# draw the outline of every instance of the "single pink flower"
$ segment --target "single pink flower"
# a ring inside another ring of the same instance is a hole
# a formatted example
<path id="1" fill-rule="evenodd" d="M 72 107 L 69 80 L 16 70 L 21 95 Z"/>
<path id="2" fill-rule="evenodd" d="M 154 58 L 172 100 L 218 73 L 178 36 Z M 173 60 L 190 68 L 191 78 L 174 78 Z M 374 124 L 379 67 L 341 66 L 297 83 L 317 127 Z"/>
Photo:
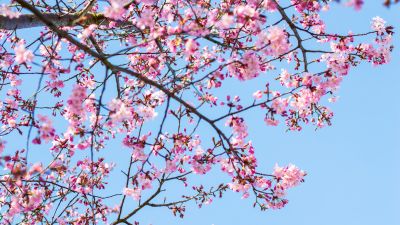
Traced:
<path id="1" fill-rule="evenodd" d="M 111 6 L 105 7 L 104 12 L 104 16 L 113 19 L 118 20 L 122 20 L 124 17 L 126 13 L 126 9 L 124 7 L 127 2 L 126 0 L 110 0 L 110 2 Z"/>
<path id="2" fill-rule="evenodd" d="M 25 46 L 24 40 L 20 40 L 17 44 L 15 48 L 14 47 L 15 55 L 15 61 L 19 64 L 27 63 L 28 62 L 32 62 L 33 56 L 34 56 L 32 52 L 31 51 L 26 49 Z"/>
<path id="3" fill-rule="evenodd" d="M 199 44 L 194 40 L 192 39 L 188 39 L 185 44 L 185 54 L 188 58 L 189 57 L 195 53 L 198 49 L 199 48 Z"/>
<path id="4" fill-rule="evenodd" d="M 141 189 L 137 188 L 132 189 L 130 188 L 125 188 L 124 187 L 123 192 L 124 195 L 132 197 L 133 199 L 137 201 L 140 200 L 141 196 Z"/>

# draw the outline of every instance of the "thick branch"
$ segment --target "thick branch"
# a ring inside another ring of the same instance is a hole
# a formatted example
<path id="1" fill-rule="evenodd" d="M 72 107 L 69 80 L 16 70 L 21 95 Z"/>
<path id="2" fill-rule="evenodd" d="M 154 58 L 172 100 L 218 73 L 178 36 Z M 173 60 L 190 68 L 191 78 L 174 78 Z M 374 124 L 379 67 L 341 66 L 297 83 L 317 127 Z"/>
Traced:
<path id="1" fill-rule="evenodd" d="M 56 26 L 74 26 L 79 24 L 82 25 L 99 24 L 105 20 L 107 20 L 103 14 L 98 14 L 88 13 L 83 16 L 78 15 L 80 14 L 72 14 L 62 15 L 55 13 L 42 13 L 45 18 L 50 21 Z M 0 29 L 7 30 L 30 28 L 37 27 L 45 26 L 47 25 L 34 14 L 24 14 L 16 18 L 11 18 L 0 15 Z"/>

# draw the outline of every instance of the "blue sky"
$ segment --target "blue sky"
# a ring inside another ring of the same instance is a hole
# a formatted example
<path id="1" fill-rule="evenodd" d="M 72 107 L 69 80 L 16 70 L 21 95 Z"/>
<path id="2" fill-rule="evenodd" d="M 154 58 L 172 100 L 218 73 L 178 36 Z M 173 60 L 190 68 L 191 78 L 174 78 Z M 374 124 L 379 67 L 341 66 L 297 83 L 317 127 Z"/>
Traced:
<path id="1" fill-rule="evenodd" d="M 171 212 L 165 209 L 145 208 L 136 219 L 147 225 L 173 225 L 177 224 L 190 225 L 261 225 L 265 224 L 282 225 L 374 225 L 378 224 L 389 225 L 400 225 L 400 127 L 400 102 L 398 98 L 400 79 L 397 66 L 400 65 L 400 51 L 395 47 L 391 63 L 380 67 L 374 67 L 366 63 L 351 71 L 344 81 L 338 93 L 340 97 L 338 102 L 330 105 L 335 114 L 332 126 L 315 131 L 313 126 L 305 127 L 302 132 L 286 132 L 284 126 L 268 127 L 264 125 L 262 114 L 256 110 L 246 114 L 250 136 L 256 149 L 256 153 L 262 171 L 271 172 L 275 163 L 284 164 L 292 163 L 309 172 L 305 183 L 289 191 L 289 204 L 282 210 L 262 212 L 252 206 L 252 199 L 242 200 L 239 194 L 228 192 L 223 199 L 215 199 L 211 205 L 199 209 L 193 204 L 189 204 L 184 220 L 173 216 Z M 347 33 L 347 31 L 362 32 L 369 30 L 371 18 L 378 15 L 396 27 L 399 23 L 399 5 L 389 10 L 383 7 L 381 0 L 369 0 L 361 12 L 340 6 L 334 6 L 332 11 L 322 14 L 326 20 L 328 31 Z M 128 157 L 128 151 L 120 151 L 120 142 L 116 140 L 111 142 L 103 153 L 111 160 L 119 162 Z M 238 90 L 228 86 L 224 87 L 234 95 L 247 91 L 251 93 L 260 88 L 258 81 L 245 82 L 246 88 Z M 120 192 L 123 175 L 117 174 L 109 179 L 113 186 L 111 192 Z M 43 149 L 33 147 L 32 160 L 41 159 L 46 152 L 39 152 Z M 218 183 L 220 174 L 212 173 L 203 179 L 210 183 Z M 17 136 L 8 140 L 10 146 L 21 144 Z M 397 32 L 394 39 L 396 46 L 400 46 Z M 204 127 L 199 127 L 203 133 L 209 131 Z M 178 187 L 171 186 L 172 189 L 177 188 L 176 195 L 180 195 Z"/>

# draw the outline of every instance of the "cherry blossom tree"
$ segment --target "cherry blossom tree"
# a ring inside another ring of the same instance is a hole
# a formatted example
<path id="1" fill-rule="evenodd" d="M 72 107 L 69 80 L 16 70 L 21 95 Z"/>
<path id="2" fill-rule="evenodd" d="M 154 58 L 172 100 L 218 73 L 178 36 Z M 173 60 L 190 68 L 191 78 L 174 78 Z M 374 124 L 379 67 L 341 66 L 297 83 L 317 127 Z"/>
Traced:
<path id="1" fill-rule="evenodd" d="M 306 172 L 293 165 L 276 166 L 270 171 L 260 171 L 246 123 L 248 111 L 262 112 L 265 126 L 284 126 L 290 131 L 300 131 L 306 125 L 321 128 L 330 124 L 334 113 L 325 105 L 336 100 L 337 90 L 352 68 L 364 62 L 379 65 L 389 63 L 393 30 L 381 17 L 372 18 L 370 30 L 363 33 L 330 34 L 320 14 L 338 1 L 320 0 L 223 0 L 219 1 L 201 0 L 71 0 L 36 1 L 32 0 L 14 0 L 0 5 L 1 130 L 0 151 L 0 200 L 0 224 L 139 224 L 135 216 L 139 211 L 157 207 L 169 209 L 175 215 L 183 217 L 188 203 L 193 202 L 200 206 L 209 204 L 229 191 L 238 192 L 246 199 L 262 210 L 283 208 L 289 201 L 285 198 L 287 190 L 303 182 Z M 252 90 L 250 95 L 233 95 L 232 87 L 243 88 L 251 80 L 258 80 L 264 87 L 259 90 Z M 201 178 L 214 171 L 220 175 L 213 185 L 201 182 Z M 362 8 L 363 0 L 352 0 L 339 3 L 358 9 Z M 121 172 L 125 178 L 118 188 L 110 178 Z M 183 194 L 176 195 L 171 183 L 183 187 Z M 125 153 L 129 156 L 110 161 L 111 156 Z M 109 149 L 112 142 L 119 142 L 120 149 Z M 398 1 L 385 1 L 386 6 Z"/>

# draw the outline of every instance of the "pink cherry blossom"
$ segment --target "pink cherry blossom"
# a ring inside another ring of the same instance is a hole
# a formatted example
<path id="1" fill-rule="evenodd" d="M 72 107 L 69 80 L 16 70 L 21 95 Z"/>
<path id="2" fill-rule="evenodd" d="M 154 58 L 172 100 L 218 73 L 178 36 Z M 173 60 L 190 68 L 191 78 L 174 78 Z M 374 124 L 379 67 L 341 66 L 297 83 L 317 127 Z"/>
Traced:
<path id="1" fill-rule="evenodd" d="M 280 121 L 276 120 L 270 118 L 266 118 L 265 121 L 267 125 L 272 126 L 278 126 L 279 122 Z"/>
<path id="2" fill-rule="evenodd" d="M 28 62 L 32 62 L 33 58 L 34 57 L 32 52 L 31 51 L 26 49 L 25 46 L 25 42 L 22 40 L 20 40 L 17 44 L 15 48 L 14 47 L 15 53 L 15 61 L 19 64 L 27 63 Z"/>
<path id="3" fill-rule="evenodd" d="M 199 47 L 199 45 L 196 41 L 192 39 L 188 39 L 187 41 L 186 39 L 185 48 L 185 53 L 187 57 L 189 57 L 197 51 Z"/>
<path id="4" fill-rule="evenodd" d="M 92 24 L 90 25 L 82 31 L 82 33 L 78 35 L 78 38 L 85 39 L 86 39 L 96 30 L 98 26 L 96 24 Z"/>
<path id="5" fill-rule="evenodd" d="M 12 10 L 11 9 L 11 8 L 4 4 L 3 3 L 0 7 L 0 15 L 11 18 L 11 19 L 14 18 L 18 18 L 21 14 L 20 12 L 16 12 Z"/>
<path id="6" fill-rule="evenodd" d="M 303 179 L 306 174 L 306 173 L 295 166 L 291 164 L 285 167 L 279 167 L 277 163 L 276 165 L 273 174 L 276 178 L 278 182 L 283 189 L 287 189 L 298 185 Z"/>
<path id="7" fill-rule="evenodd" d="M 234 17 L 228 14 L 224 14 L 221 18 L 221 19 L 218 23 L 218 24 L 222 29 L 226 29 L 229 28 L 234 21 Z"/>
<path id="8" fill-rule="evenodd" d="M 140 200 L 141 196 L 141 190 L 138 188 L 130 189 L 132 188 L 124 188 L 123 190 L 123 194 L 129 196 L 133 198 L 133 200 L 138 201 Z"/>
<path id="9" fill-rule="evenodd" d="M 354 7 L 356 10 L 360 10 L 362 7 L 364 3 L 364 0 L 349 0 L 346 2 L 346 6 L 347 5 L 351 7 Z"/>
<path id="10" fill-rule="evenodd" d="M 5 147 L 5 141 L 4 141 L 0 139 L 0 157 L 4 151 Z"/>
<path id="11" fill-rule="evenodd" d="M 111 6 L 107 6 L 104 11 L 104 15 L 109 18 L 117 20 L 120 20 L 124 18 L 126 11 L 126 10 L 124 7 L 127 2 L 126 0 L 110 0 L 110 2 Z"/>
<path id="12" fill-rule="evenodd" d="M 256 99 L 261 99 L 263 95 L 262 91 L 259 90 L 253 93 L 253 97 Z"/>
<path id="13" fill-rule="evenodd" d="M 277 26 L 275 26 L 268 28 L 267 32 L 262 32 L 258 37 L 258 45 L 256 45 L 260 48 L 263 48 L 263 46 L 267 45 L 267 54 L 272 54 L 270 55 L 278 56 L 284 53 L 289 51 L 290 45 L 287 34 L 283 29 Z"/>

